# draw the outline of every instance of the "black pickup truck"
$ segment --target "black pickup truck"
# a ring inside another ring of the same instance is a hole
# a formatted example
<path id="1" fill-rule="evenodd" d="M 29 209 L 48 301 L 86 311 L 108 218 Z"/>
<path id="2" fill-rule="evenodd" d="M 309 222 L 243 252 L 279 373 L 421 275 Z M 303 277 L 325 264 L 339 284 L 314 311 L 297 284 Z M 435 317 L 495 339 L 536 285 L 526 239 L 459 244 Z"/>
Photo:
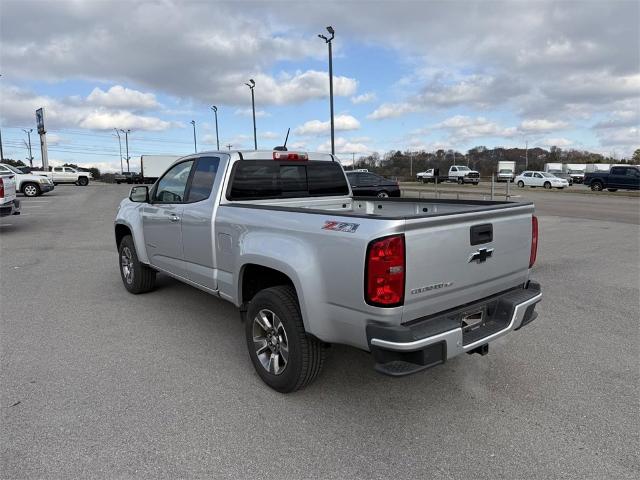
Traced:
<path id="1" fill-rule="evenodd" d="M 584 184 L 589 187 L 594 191 L 601 191 L 607 189 L 613 192 L 619 189 L 636 190 L 640 190 L 640 166 L 636 165 L 620 165 L 611 167 L 609 172 L 591 172 L 585 173 L 584 180 Z"/>

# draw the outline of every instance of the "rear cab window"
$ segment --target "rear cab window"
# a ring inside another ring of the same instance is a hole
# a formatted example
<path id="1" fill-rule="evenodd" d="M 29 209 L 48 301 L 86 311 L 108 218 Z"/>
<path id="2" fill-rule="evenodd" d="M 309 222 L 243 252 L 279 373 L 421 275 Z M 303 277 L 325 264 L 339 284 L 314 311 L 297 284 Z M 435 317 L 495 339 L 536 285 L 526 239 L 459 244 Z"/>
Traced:
<path id="1" fill-rule="evenodd" d="M 288 161 L 266 160 L 240 160 L 234 165 L 226 195 L 228 200 L 240 200 L 307 197 L 316 196 L 340 196 L 349 194 L 349 186 L 341 167 L 337 162 L 329 161 Z"/>

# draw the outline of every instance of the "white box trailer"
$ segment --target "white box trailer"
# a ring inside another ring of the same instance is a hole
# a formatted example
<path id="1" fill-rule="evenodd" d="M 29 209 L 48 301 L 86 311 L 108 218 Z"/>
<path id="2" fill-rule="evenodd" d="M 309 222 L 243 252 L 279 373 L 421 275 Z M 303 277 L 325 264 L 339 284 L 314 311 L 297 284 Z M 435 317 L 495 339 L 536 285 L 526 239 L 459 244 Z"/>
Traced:
<path id="1" fill-rule="evenodd" d="M 544 166 L 544 171 L 550 173 L 563 173 L 563 164 L 561 163 L 546 163 Z"/>
<path id="2" fill-rule="evenodd" d="M 611 164 L 598 163 L 594 163 L 592 164 L 587 164 L 585 170 L 585 172 L 590 172 L 588 173 L 597 172 L 609 172 Z"/>
<path id="3" fill-rule="evenodd" d="M 170 155 L 142 155 L 140 159 L 141 176 L 143 180 L 143 183 L 152 183 L 156 181 L 169 167 L 172 164 L 182 156 Z"/>

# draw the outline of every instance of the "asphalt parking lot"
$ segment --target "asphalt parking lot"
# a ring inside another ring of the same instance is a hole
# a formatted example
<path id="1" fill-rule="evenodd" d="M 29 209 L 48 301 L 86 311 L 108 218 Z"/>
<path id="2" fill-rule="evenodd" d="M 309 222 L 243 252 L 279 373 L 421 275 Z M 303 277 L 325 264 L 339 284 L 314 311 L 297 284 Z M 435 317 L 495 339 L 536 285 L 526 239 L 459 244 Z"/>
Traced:
<path id="1" fill-rule="evenodd" d="M 5 478 L 470 478 L 637 478 L 640 470 L 638 457 L 639 357 L 639 198 L 581 195 L 534 194 L 540 220 L 540 247 L 532 278 L 541 282 L 545 294 L 536 322 L 492 344 L 488 356 L 461 356 L 442 366 L 399 380 L 375 374 L 369 354 L 338 345 L 331 348 L 324 372 L 312 386 L 285 396 L 268 389 L 255 373 L 246 352 L 242 328 L 236 309 L 227 303 L 161 275 L 155 292 L 134 297 L 124 290 L 119 275 L 112 223 L 117 205 L 129 187 L 97 184 L 86 187 L 60 186 L 49 195 L 23 201 L 23 215 L 0 219 L 1 330 L 0 335 L 0 477 Z"/>

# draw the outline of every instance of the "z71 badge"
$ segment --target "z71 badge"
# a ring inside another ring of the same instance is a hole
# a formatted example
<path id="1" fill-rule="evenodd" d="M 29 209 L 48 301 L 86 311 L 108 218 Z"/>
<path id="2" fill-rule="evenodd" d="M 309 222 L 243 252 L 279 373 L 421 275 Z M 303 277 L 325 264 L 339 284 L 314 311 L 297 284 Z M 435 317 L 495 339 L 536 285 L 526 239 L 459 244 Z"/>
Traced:
<path id="1" fill-rule="evenodd" d="M 322 229 L 350 233 L 355 233 L 359 226 L 359 224 L 353 223 L 342 222 L 334 221 L 325 221 L 324 225 L 323 225 Z"/>

